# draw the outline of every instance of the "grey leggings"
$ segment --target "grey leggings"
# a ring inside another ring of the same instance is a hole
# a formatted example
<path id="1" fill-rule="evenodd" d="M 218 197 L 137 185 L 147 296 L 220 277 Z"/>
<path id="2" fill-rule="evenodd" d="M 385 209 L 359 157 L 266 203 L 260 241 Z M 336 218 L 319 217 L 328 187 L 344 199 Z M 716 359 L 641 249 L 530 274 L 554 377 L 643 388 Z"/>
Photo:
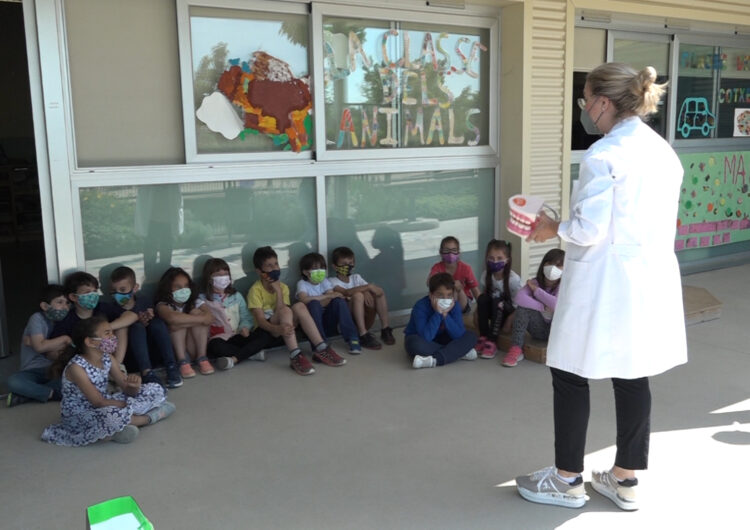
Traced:
<path id="1" fill-rule="evenodd" d="M 533 338 L 540 340 L 547 340 L 549 336 L 551 325 L 551 321 L 546 321 L 540 312 L 536 310 L 522 307 L 517 307 L 515 311 L 515 318 L 513 322 L 511 340 L 513 345 L 523 347 L 527 330 Z"/>

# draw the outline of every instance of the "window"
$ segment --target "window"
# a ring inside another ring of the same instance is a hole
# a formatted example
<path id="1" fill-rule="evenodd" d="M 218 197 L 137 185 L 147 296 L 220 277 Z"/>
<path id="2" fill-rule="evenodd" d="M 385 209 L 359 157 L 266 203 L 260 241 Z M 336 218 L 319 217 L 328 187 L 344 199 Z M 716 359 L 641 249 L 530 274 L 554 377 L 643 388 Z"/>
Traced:
<path id="1" fill-rule="evenodd" d="M 346 150 L 475 146 L 486 146 L 489 142 L 490 103 L 490 32 L 488 28 L 409 23 L 397 21 L 344 18 L 331 16 L 323 16 L 325 142 L 327 150 Z"/>
<path id="2" fill-rule="evenodd" d="M 183 85 L 183 110 L 186 127 L 186 155 L 188 162 L 201 161 L 247 160 L 250 152 L 254 158 L 279 158 L 279 152 L 288 151 L 298 153 L 310 150 L 313 142 L 312 99 L 309 78 L 308 49 L 308 16 L 301 5 L 258 2 L 248 5 L 269 10 L 245 10 L 189 5 L 187 0 L 178 3 L 178 18 L 180 22 L 181 65 Z"/>
<path id="3" fill-rule="evenodd" d="M 415 301 L 426 294 L 426 280 L 431 266 L 438 261 L 439 243 L 444 236 L 453 235 L 460 241 L 461 259 L 471 265 L 478 280 L 482 271 L 485 245 L 494 235 L 494 169 L 464 170 L 333 176 L 326 177 L 328 253 L 338 246 L 345 245 L 355 250 L 357 271 L 366 279 L 383 287 L 387 293 L 390 310 L 410 309 Z"/>
<path id="4" fill-rule="evenodd" d="M 229 263 L 234 281 L 249 275 L 249 279 L 236 287 L 245 292 L 254 276 L 252 254 L 258 246 L 272 245 L 278 254 L 280 266 L 289 269 L 282 279 L 296 283 L 296 253 L 317 247 L 317 231 L 314 178 L 189 183 L 157 185 L 84 188 L 79 191 L 80 201 L 85 269 L 93 274 L 115 263 L 129 266 L 135 271 L 140 283 L 155 283 L 169 265 L 180 266 L 197 277 L 207 256 L 223 258 Z"/>

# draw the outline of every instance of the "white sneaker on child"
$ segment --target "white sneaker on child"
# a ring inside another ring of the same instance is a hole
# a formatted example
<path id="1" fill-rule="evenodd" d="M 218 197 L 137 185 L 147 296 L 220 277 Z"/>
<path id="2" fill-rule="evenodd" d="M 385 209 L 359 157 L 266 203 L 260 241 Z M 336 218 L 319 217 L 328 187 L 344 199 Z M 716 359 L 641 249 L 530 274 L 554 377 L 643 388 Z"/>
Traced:
<path id="1" fill-rule="evenodd" d="M 249 360 L 254 361 L 260 362 L 264 362 L 266 359 L 265 352 L 264 350 L 260 350 L 260 351 L 253 355 L 249 357 Z"/>
<path id="2" fill-rule="evenodd" d="M 461 358 L 464 360 L 471 361 L 476 360 L 478 356 L 477 352 L 473 347 L 470 351 Z"/>
<path id="3" fill-rule="evenodd" d="M 417 369 L 424 368 L 431 368 L 436 366 L 437 364 L 435 357 L 431 356 L 425 356 L 415 355 L 413 362 L 413 368 Z"/>

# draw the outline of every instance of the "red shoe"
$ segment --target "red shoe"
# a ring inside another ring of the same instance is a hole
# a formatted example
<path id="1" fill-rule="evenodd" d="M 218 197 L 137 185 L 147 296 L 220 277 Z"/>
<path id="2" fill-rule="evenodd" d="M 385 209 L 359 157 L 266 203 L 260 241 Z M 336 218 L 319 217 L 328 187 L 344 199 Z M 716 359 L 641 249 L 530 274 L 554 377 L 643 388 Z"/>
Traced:
<path id="1" fill-rule="evenodd" d="M 510 367 L 515 367 L 520 361 L 524 359 L 524 355 L 521 348 L 521 347 L 513 344 L 503 359 L 501 363 L 503 366 Z"/>
<path id="2" fill-rule="evenodd" d="M 191 365 L 189 361 L 185 361 L 180 364 L 180 373 L 184 379 L 196 377 L 196 374 Z"/>
<path id="3" fill-rule="evenodd" d="M 327 365 L 336 367 L 345 365 L 347 361 L 336 353 L 330 345 L 324 351 L 320 352 L 315 352 L 313 355 L 313 360 Z"/>
<path id="4" fill-rule="evenodd" d="M 290 366 L 297 374 L 305 376 L 313 374 L 315 370 L 312 365 L 312 364 L 303 353 L 299 353 L 294 357 L 290 359 Z"/>
<path id="5" fill-rule="evenodd" d="M 496 357 L 497 351 L 497 347 L 495 343 L 489 340 L 487 340 L 482 346 L 479 352 L 479 357 L 485 359 L 492 359 Z"/>
<path id="6" fill-rule="evenodd" d="M 209 360 L 204 356 L 197 359 L 199 370 L 202 375 L 210 375 L 214 373 L 214 369 Z"/>

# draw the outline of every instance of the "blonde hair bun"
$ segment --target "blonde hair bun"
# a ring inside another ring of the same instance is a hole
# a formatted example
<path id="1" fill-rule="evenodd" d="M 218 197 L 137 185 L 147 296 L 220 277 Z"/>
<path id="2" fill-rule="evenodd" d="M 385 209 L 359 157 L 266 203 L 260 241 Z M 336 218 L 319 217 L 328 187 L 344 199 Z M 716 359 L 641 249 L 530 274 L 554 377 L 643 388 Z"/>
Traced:
<path id="1" fill-rule="evenodd" d="M 639 72 L 638 77 L 639 82 L 642 87 L 644 92 L 647 92 L 651 86 L 657 79 L 657 73 L 655 69 L 651 66 L 647 66 Z"/>

